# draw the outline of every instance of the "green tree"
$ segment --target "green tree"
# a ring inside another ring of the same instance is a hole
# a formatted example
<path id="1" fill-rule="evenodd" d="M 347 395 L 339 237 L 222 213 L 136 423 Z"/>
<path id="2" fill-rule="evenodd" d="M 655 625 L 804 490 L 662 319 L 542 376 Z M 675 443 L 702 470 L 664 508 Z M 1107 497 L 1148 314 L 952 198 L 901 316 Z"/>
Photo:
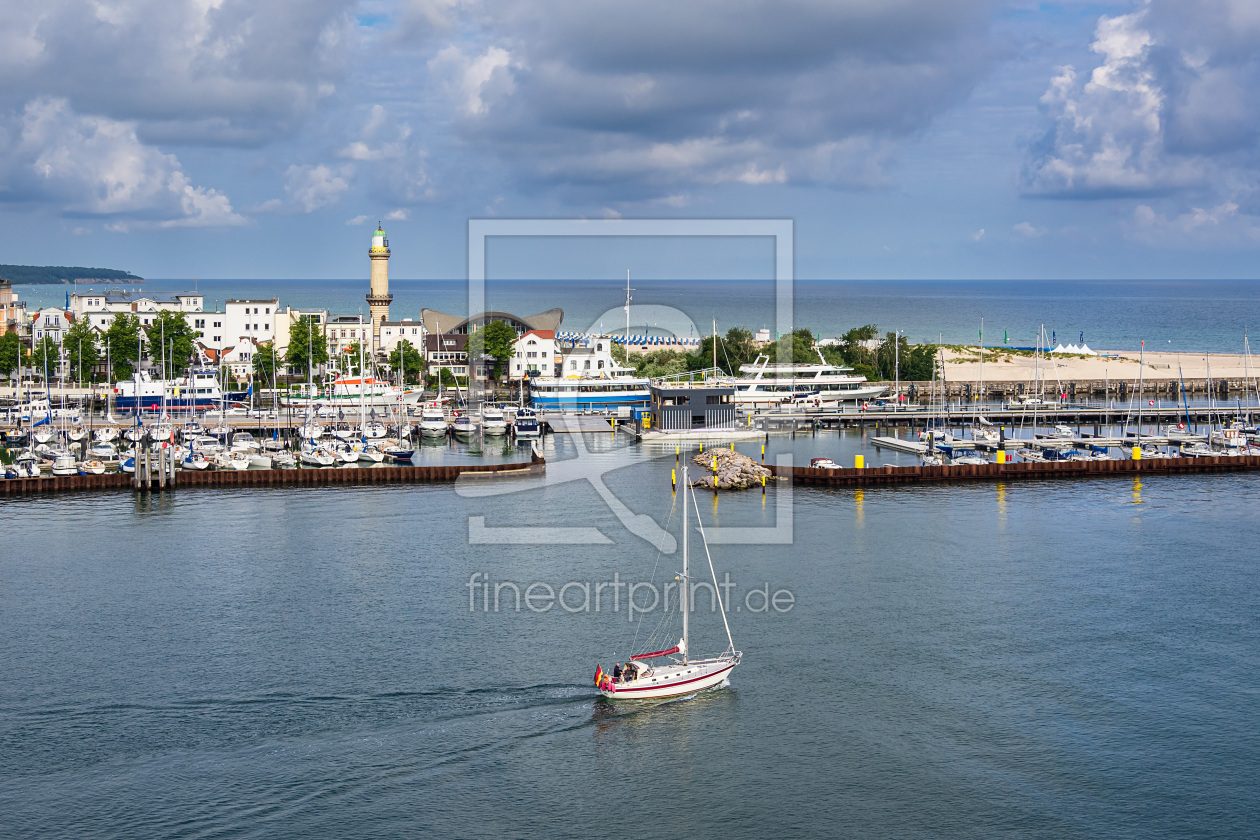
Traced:
<path id="1" fill-rule="evenodd" d="M 418 383 L 424 366 L 424 360 L 420 351 L 405 340 L 400 340 L 388 358 L 388 363 L 391 370 L 404 375 L 404 383 Z"/>
<path id="2" fill-rule="evenodd" d="M 477 332 L 485 332 L 481 338 L 485 343 L 485 354 L 494 360 L 494 372 L 495 378 L 501 377 L 503 370 L 517 348 L 517 332 L 502 321 L 491 321 Z M 469 350 L 469 364 L 473 363 L 474 355 Z M 474 336 L 469 336 L 470 341 Z"/>
<path id="3" fill-rule="evenodd" d="M 119 313 L 114 316 L 105 335 L 109 360 L 112 366 L 110 374 L 114 381 L 131 379 L 135 371 L 135 366 L 139 359 L 140 325 L 137 317 L 128 313 Z"/>
<path id="4" fill-rule="evenodd" d="M 278 357 L 275 351 L 274 342 L 264 342 L 258 345 L 252 359 L 252 368 L 255 378 L 265 387 L 275 387 L 276 365 L 278 361 Z"/>
<path id="5" fill-rule="evenodd" d="M 755 360 L 757 354 L 753 334 L 742 326 L 729 329 L 725 337 L 717 336 L 717 366 L 730 375 L 736 375 L 740 367 Z M 695 354 L 701 363 L 699 367 L 690 369 L 705 369 L 713 366 L 714 352 L 714 336 L 709 336 L 702 339 L 699 350 Z"/>
<path id="6" fill-rule="evenodd" d="M 101 354 L 99 346 L 97 333 L 91 326 L 87 318 L 80 318 L 74 322 L 62 339 L 68 357 L 72 379 L 79 381 L 95 381 L 95 369 L 99 363 Z"/>
<path id="7" fill-rule="evenodd" d="M 164 310 L 157 313 L 149 326 L 145 330 L 146 334 L 147 356 L 154 361 L 165 361 L 167 370 L 176 376 L 184 374 L 192 359 L 194 352 L 194 343 L 199 335 L 188 322 L 185 313 Z"/>
<path id="8" fill-rule="evenodd" d="M 51 336 L 45 335 L 41 340 L 33 345 L 30 360 L 30 364 L 38 374 L 45 377 L 45 381 L 49 381 L 60 373 L 60 346 Z"/>
<path id="9" fill-rule="evenodd" d="M 467 377 L 458 377 L 453 373 L 449 367 L 441 367 L 438 372 L 427 377 L 427 386 L 431 388 L 436 388 L 439 382 L 439 375 L 441 384 L 445 387 L 459 387 L 463 388 L 467 387 Z"/>
<path id="10" fill-rule="evenodd" d="M 312 316 L 302 316 L 290 326 L 288 347 L 284 357 L 285 363 L 293 374 L 309 375 L 317 366 L 327 363 L 329 359 L 328 346 L 318 324 Z"/>
<path id="11" fill-rule="evenodd" d="M 16 332 L 9 331 L 0 336 L 0 372 L 10 379 L 19 368 L 28 364 L 29 354 Z"/>

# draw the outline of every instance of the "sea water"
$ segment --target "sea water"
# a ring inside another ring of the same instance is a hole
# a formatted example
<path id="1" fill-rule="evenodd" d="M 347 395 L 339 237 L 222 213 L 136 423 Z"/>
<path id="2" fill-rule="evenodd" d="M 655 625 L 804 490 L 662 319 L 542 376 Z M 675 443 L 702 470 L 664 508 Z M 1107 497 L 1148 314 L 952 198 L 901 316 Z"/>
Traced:
<path id="1" fill-rule="evenodd" d="M 644 838 L 1255 837 L 1260 830 L 1260 731 L 1260 570 L 1255 558 L 1257 477 L 1249 474 L 980 483 L 859 490 L 800 487 L 696 497 L 720 582 L 729 574 L 730 633 L 745 657 L 724 689 L 651 705 L 600 700 L 590 677 L 679 628 L 659 609 L 631 622 L 626 603 L 583 604 L 581 584 L 669 584 L 682 566 L 659 531 L 678 534 L 679 500 L 669 492 L 675 454 L 604 435 L 546 437 L 547 478 L 480 484 L 76 494 L 5 500 L 0 562 L 0 837 L 574 837 L 631 832 Z M 846 456 L 860 434 L 771 437 L 768 454 Z M 696 654 L 718 653 L 728 642 L 706 592 L 691 620 Z M 509 586 L 569 587 L 565 608 L 518 605 Z M 760 542 L 721 543 L 722 528 L 761 528 Z M 692 580 L 710 579 L 693 531 Z M 737 447 L 759 459 L 760 443 Z"/>

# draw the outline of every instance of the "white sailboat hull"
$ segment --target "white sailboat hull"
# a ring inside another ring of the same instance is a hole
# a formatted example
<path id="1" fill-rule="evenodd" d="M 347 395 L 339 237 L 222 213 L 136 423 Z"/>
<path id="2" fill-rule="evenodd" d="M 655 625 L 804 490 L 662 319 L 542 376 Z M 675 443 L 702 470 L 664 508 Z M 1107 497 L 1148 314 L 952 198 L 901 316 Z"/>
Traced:
<path id="1" fill-rule="evenodd" d="M 720 658 L 713 660 L 704 660 L 682 665 L 673 664 L 653 669 L 648 675 L 628 682 L 608 684 L 599 691 L 605 698 L 617 700 L 631 700 L 654 699 L 688 695 L 721 685 L 738 663 L 736 659 Z"/>

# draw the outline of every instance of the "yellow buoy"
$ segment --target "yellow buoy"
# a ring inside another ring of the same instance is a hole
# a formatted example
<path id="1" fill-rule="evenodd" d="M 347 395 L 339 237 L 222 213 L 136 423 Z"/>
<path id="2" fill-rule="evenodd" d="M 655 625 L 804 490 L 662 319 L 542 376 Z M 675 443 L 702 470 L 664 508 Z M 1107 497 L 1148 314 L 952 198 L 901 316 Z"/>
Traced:
<path id="1" fill-rule="evenodd" d="M 996 454 L 996 462 L 999 464 L 1006 464 L 1007 452 L 1003 449 L 999 449 Z"/>
<path id="2" fill-rule="evenodd" d="M 855 469 L 864 469 L 864 456 L 859 454 L 860 455 L 855 455 Z"/>
<path id="3" fill-rule="evenodd" d="M 1132 449 L 1132 460 L 1136 461 L 1141 460 L 1141 446 L 1133 446 Z"/>

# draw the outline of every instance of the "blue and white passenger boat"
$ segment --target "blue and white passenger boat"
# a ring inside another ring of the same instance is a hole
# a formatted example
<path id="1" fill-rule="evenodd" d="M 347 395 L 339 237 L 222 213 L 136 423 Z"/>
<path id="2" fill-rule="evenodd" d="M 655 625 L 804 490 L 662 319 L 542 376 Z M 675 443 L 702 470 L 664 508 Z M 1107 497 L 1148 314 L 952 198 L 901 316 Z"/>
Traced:
<path id="1" fill-rule="evenodd" d="M 190 370 L 188 376 L 171 380 L 154 379 L 146 372 L 137 372 L 134 378 L 116 383 L 113 389 L 113 405 L 120 410 L 155 410 L 185 408 L 206 409 L 219 406 L 222 402 L 236 402 L 248 399 L 248 392 L 223 392 L 220 388 L 217 369 L 213 368 L 195 368 Z"/>
<path id="2" fill-rule="evenodd" d="M 605 411 L 623 407 L 646 407 L 650 402 L 649 379 L 641 377 L 620 376 L 584 377 L 571 376 L 567 378 L 541 377 L 530 380 L 530 401 L 537 409 L 564 411 Z"/>

